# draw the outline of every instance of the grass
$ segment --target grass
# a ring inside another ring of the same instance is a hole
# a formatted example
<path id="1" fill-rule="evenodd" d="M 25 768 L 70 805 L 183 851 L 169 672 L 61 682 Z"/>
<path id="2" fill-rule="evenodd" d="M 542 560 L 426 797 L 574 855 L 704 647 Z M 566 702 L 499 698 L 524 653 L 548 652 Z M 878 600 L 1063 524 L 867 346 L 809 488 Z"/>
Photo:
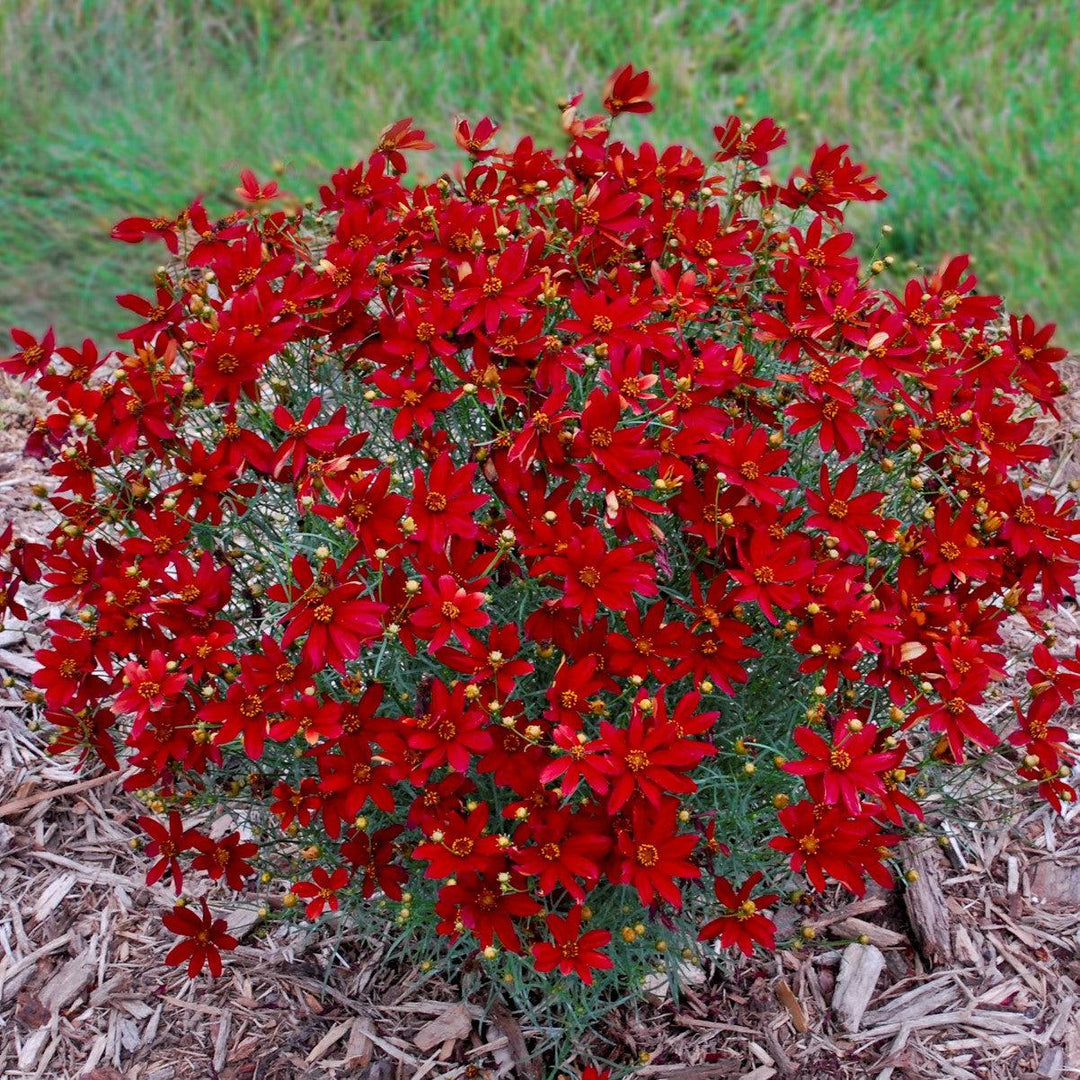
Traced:
<path id="1" fill-rule="evenodd" d="M 1009 306 L 1059 323 L 1065 345 L 1080 342 L 1080 7 L 1071 0 L 992 0 L 977 6 L 952 0 L 833 2 L 570 2 L 566 0 L 246 0 L 0 0 L 0 326 L 56 327 L 61 340 L 110 336 L 126 322 L 111 296 L 148 283 L 158 252 L 109 242 L 108 228 L 123 215 L 173 213 L 198 192 L 223 213 L 241 165 L 265 173 L 281 161 L 289 189 L 312 195 L 331 170 L 369 152 L 382 125 L 411 114 L 445 150 L 416 162 L 433 175 L 453 159 L 450 126 L 455 111 L 501 119 L 510 137 L 532 132 L 545 144 L 561 144 L 555 100 L 575 88 L 596 94 L 610 70 L 628 60 L 651 68 L 660 85 L 656 114 L 625 126 L 622 133 L 709 150 L 712 126 L 732 111 L 773 115 L 789 126 L 790 143 L 777 162 L 777 173 L 806 158 L 819 141 L 846 141 L 878 174 L 892 198 L 851 218 L 872 244 L 879 224 L 888 221 L 898 269 L 935 264 L 943 254 L 972 251 L 983 286 L 1006 295 Z"/>

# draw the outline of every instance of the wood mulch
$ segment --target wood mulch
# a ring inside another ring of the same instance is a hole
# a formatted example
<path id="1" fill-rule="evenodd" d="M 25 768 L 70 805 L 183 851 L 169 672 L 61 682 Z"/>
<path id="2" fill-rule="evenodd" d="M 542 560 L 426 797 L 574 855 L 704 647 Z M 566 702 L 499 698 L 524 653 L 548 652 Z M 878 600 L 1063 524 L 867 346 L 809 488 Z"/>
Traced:
<path id="1" fill-rule="evenodd" d="M 0 1075 L 7 1080 L 316 1080 L 544 1076 L 544 1067 L 528 1055 L 534 1032 L 527 1018 L 496 1010 L 485 1017 L 452 980 L 433 979 L 385 956 L 339 926 L 316 932 L 259 923 L 253 908 L 234 911 L 230 922 L 241 941 L 222 979 L 192 981 L 162 963 L 171 938 L 159 921 L 174 899 L 168 889 L 144 886 L 145 858 L 129 847 L 140 805 L 122 791 L 119 775 L 78 775 L 70 758 L 51 758 L 29 726 L 37 708 L 21 700 L 17 683 L 33 672 L 42 629 L 40 609 L 35 619 L 0 630 L 0 672 L 16 676 L 16 686 L 0 690 Z M 1066 1080 L 1080 1077 L 1080 805 L 1061 816 L 969 792 L 972 821 L 949 825 L 942 844 L 915 835 L 901 856 L 920 876 L 900 894 L 872 890 L 860 902 L 838 893 L 810 911 L 788 913 L 781 932 L 811 926 L 816 936 L 807 947 L 741 966 L 731 978 L 692 968 L 677 1002 L 658 978 L 638 1012 L 619 1011 L 594 1036 L 614 1059 L 639 1062 L 634 1077 L 680 1080 L 940 1080 Z M 0 385 L 0 529 L 11 519 L 24 535 L 34 529 L 31 487 L 45 472 L 19 452 L 39 403 L 7 383 Z M 1080 430 L 1080 403 L 1071 400 L 1061 425 L 1043 424 L 1042 436 L 1062 454 L 1058 481 L 1080 475 L 1073 453 Z M 1068 606 L 1054 616 L 1061 643 L 1080 640 L 1080 619 Z M 1020 654 L 1036 639 L 1016 629 L 1010 646 Z M 1008 687 L 991 709 L 1007 707 Z"/>

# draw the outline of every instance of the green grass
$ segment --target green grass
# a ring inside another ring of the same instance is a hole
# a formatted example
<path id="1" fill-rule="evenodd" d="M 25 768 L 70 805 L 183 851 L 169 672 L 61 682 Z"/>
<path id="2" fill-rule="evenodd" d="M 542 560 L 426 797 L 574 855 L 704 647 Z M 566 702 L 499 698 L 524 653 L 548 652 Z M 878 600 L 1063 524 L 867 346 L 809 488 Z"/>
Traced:
<path id="1" fill-rule="evenodd" d="M 416 163 L 433 174 L 452 160 L 452 115 L 493 115 L 512 136 L 533 133 L 546 144 L 561 144 L 555 100 L 576 87 L 596 94 L 610 70 L 628 60 L 651 68 L 660 85 L 656 113 L 622 129 L 659 143 L 681 141 L 704 153 L 712 144 L 711 129 L 744 97 L 743 114 L 772 114 L 789 126 L 790 143 L 777 162 L 778 173 L 808 156 L 818 141 L 847 141 L 880 177 L 891 198 L 851 216 L 871 244 L 881 222 L 890 222 L 898 269 L 960 251 L 972 251 L 983 286 L 1006 295 L 1009 305 L 1059 323 L 1065 344 L 1080 343 L 1080 6 L 1071 0 L 995 0 L 978 5 L 947 0 L 836 2 L 569 2 L 565 0 L 248 0 L 0 0 L 0 325 L 55 326 L 63 341 L 110 335 L 126 322 L 111 296 L 148 282 L 158 252 L 109 242 L 113 222 L 130 214 L 173 213 L 198 192 L 223 213 L 241 165 L 267 174 L 275 160 L 287 164 L 286 187 L 306 195 L 334 168 L 369 152 L 382 125 L 412 114 L 444 150 Z"/>

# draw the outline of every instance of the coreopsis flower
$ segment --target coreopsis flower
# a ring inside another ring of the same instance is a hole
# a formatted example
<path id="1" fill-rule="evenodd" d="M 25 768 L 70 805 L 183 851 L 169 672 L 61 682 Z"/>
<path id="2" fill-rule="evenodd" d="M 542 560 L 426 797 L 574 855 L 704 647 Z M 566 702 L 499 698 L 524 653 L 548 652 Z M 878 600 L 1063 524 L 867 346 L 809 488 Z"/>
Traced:
<path id="1" fill-rule="evenodd" d="M 923 528 L 920 554 L 924 563 L 930 572 L 930 584 L 936 588 L 944 588 L 952 577 L 962 583 L 968 580 L 985 580 L 992 571 L 993 554 L 974 531 L 974 506 L 970 503 L 965 504 L 954 518 L 949 502 L 943 499 L 936 504 L 932 525 Z"/>
<path id="2" fill-rule="evenodd" d="M 154 650 L 150 653 L 148 664 L 144 666 L 135 661 L 130 662 L 124 667 L 125 689 L 116 697 L 113 708 L 118 713 L 130 712 L 135 714 L 137 721 L 143 719 L 147 713 L 161 710 L 168 700 L 178 694 L 187 683 L 187 674 L 177 671 L 176 661 L 168 661 L 161 650 Z M 62 674 L 63 664 L 58 671 Z"/>
<path id="3" fill-rule="evenodd" d="M 581 907 L 574 907 L 564 918 L 552 913 L 546 916 L 546 925 L 551 938 L 551 942 L 537 942 L 531 949 L 537 971 L 543 973 L 558 970 L 561 975 L 575 974 L 587 985 L 592 985 L 594 970 L 611 970 L 615 964 L 608 955 L 600 950 L 612 940 L 610 931 L 598 929 L 581 932 L 582 912 Z"/>
<path id="4" fill-rule="evenodd" d="M 457 117 L 454 127 L 455 143 L 475 160 L 482 160 L 489 157 L 498 151 L 488 145 L 500 129 L 500 125 L 494 123 L 490 118 L 485 116 L 473 126 L 465 117 Z"/>
<path id="5" fill-rule="evenodd" d="M 657 896 L 677 909 L 682 907 L 682 892 L 676 881 L 680 879 L 698 879 L 701 875 L 700 869 L 688 860 L 698 842 L 697 835 L 678 833 L 674 802 L 666 800 L 656 808 L 639 805 L 633 810 L 631 829 L 619 833 L 617 849 L 620 857 L 620 880 L 634 888 L 643 904 L 651 904 Z"/>
<path id="6" fill-rule="evenodd" d="M 188 978 L 195 978 L 205 966 L 214 978 L 221 975 L 223 967 L 220 951 L 236 949 L 238 940 L 226 932 L 228 923 L 225 919 L 212 917 L 205 899 L 201 898 L 202 916 L 198 915 L 187 906 L 177 906 L 162 916 L 162 922 L 168 930 L 186 939 L 179 942 L 167 954 L 165 962 L 170 966 L 178 966 L 186 962 Z"/>
<path id="7" fill-rule="evenodd" d="M 657 88 L 647 70 L 635 72 L 632 64 L 626 64 L 611 75 L 604 87 L 603 98 L 604 108 L 614 117 L 624 113 L 644 114 L 653 111 L 654 106 L 649 100 L 655 93 Z"/>
<path id="8" fill-rule="evenodd" d="M 801 726 L 794 731 L 794 740 L 807 756 L 803 759 L 787 762 L 780 767 L 786 772 L 803 777 L 812 794 L 828 805 L 841 804 L 856 817 L 861 811 L 860 793 L 879 797 L 885 795 L 884 772 L 898 767 L 904 756 L 904 750 L 875 751 L 878 730 L 875 724 L 865 724 L 853 730 L 849 723 L 849 714 L 844 714 L 835 723 L 831 745 L 809 727 Z"/>
<path id="9" fill-rule="evenodd" d="M 849 466 L 832 484 L 827 464 L 822 464 L 820 475 L 820 493 L 808 489 L 805 496 L 808 505 L 813 512 L 806 522 L 806 527 L 821 529 L 836 537 L 843 549 L 859 554 L 866 554 L 868 547 L 866 532 L 880 530 L 884 520 L 872 511 L 884 500 L 884 493 L 872 491 L 853 496 L 858 477 L 857 466 Z"/>
<path id="10" fill-rule="evenodd" d="M 381 131 L 377 145 L 375 157 L 383 156 L 397 173 L 404 175 L 407 171 L 407 163 L 402 150 L 428 150 L 434 148 L 434 144 L 426 140 L 424 130 L 412 128 L 413 117 L 406 117 L 386 127 Z"/>
<path id="11" fill-rule="evenodd" d="M 272 463 L 272 472 L 275 477 L 279 476 L 287 465 L 291 464 L 291 472 L 294 481 L 299 477 L 310 456 L 321 457 L 333 451 L 349 431 L 345 419 L 345 406 L 340 407 L 333 415 L 327 424 L 313 426 L 313 422 L 318 416 L 322 407 L 322 398 L 317 396 L 307 402 L 300 418 L 296 419 L 281 405 L 274 409 L 273 418 L 276 425 L 286 433 L 286 437 L 278 447 Z"/>
<path id="12" fill-rule="evenodd" d="M 281 197 L 279 193 L 279 185 L 272 181 L 261 185 L 251 169 L 243 169 L 240 175 L 241 184 L 233 190 L 241 201 L 258 205 Z"/>
<path id="13" fill-rule="evenodd" d="M 942 732 L 953 761 L 959 764 L 965 762 L 965 743 L 968 739 L 980 747 L 991 749 L 1000 744 L 1000 738 L 975 712 L 971 705 L 982 702 L 982 695 L 970 688 L 960 687 L 951 696 L 923 705 L 908 717 L 909 725 L 926 718 L 929 732 Z"/>
<path id="14" fill-rule="evenodd" d="M 627 610 L 634 604 L 633 594 L 651 598 L 657 594 L 655 569 L 639 559 L 645 548 L 639 544 L 628 544 L 609 548 L 599 530 L 594 527 L 586 527 L 575 532 L 566 545 L 563 554 L 549 556 L 538 561 L 532 569 L 534 575 L 550 573 L 561 579 L 565 603 L 578 610 L 586 623 L 593 621 L 601 604 L 614 611 Z"/>
<path id="15" fill-rule="evenodd" d="M 600 740 L 606 751 L 599 759 L 598 766 L 610 778 L 612 786 L 607 802 L 608 812 L 614 814 L 621 810 L 631 797 L 638 794 L 654 807 L 659 807 L 667 794 L 690 794 L 698 788 L 688 773 L 705 758 L 715 754 L 717 749 L 709 744 L 684 738 L 677 723 L 647 723 L 646 713 L 635 707 L 626 728 L 621 728 L 602 720 L 599 727 Z"/>
<path id="16" fill-rule="evenodd" d="M 776 927 L 771 918 L 763 914 L 763 910 L 775 904 L 780 897 L 776 894 L 768 894 L 752 897 L 752 893 L 763 878 L 763 874 L 757 870 L 736 890 L 725 877 L 717 876 L 714 880 L 714 893 L 725 912 L 704 925 L 699 932 L 698 940 L 707 941 L 719 939 L 720 946 L 725 948 L 736 947 L 747 957 L 751 957 L 755 943 L 770 951 L 775 948 Z"/>
<path id="17" fill-rule="evenodd" d="M 762 118 L 751 127 L 737 116 L 729 115 L 724 124 L 713 127 L 713 133 L 720 147 L 714 158 L 719 163 L 738 157 L 759 167 L 767 165 L 771 152 L 786 144 L 786 132 L 771 118 Z"/>
<path id="18" fill-rule="evenodd" d="M 492 747 L 492 735 L 487 729 L 487 718 L 478 708 L 466 706 L 465 686 L 460 682 L 450 690 L 441 680 L 435 679 L 431 685 L 429 709 L 415 721 L 415 729 L 408 733 L 408 746 L 422 754 L 421 768 L 430 771 L 444 764 L 461 773 L 466 773 L 473 755 L 482 753 Z"/>
<path id="19" fill-rule="evenodd" d="M 316 670 L 328 665 L 343 673 L 346 661 L 355 659 L 364 644 L 382 635 L 381 618 L 387 606 L 365 597 L 366 588 L 360 580 L 333 584 L 337 568 L 333 563 L 325 564 L 317 579 L 306 559 L 298 554 L 292 561 L 293 576 L 297 584 L 290 591 L 280 587 L 269 594 L 272 599 L 296 599 L 294 605 L 280 620 L 287 624 L 281 641 L 283 648 L 301 639 L 302 659 Z"/>
<path id="20" fill-rule="evenodd" d="M 759 502 L 778 507 L 784 503 L 784 493 L 796 487 L 798 483 L 794 478 L 777 474 L 790 455 L 785 449 L 770 447 L 769 434 L 764 428 L 751 425 L 743 425 L 724 437 L 714 435 L 703 451 L 709 461 L 728 482 L 744 489 L 748 494 Z"/>
<path id="21" fill-rule="evenodd" d="M 426 862 L 425 878 L 447 879 L 464 869 L 482 869 L 494 859 L 498 858 L 502 848 L 497 835 L 487 833 L 490 812 L 487 804 L 481 804 L 465 818 L 456 813 L 448 814 L 446 820 L 439 823 L 439 827 L 431 832 L 428 840 L 419 844 L 412 852 L 412 858 Z"/>
<path id="22" fill-rule="evenodd" d="M 736 601 L 754 600 L 770 623 L 778 623 L 778 618 L 773 606 L 788 611 L 794 610 L 804 595 L 804 588 L 817 564 L 806 554 L 807 544 L 797 536 L 787 536 L 778 543 L 763 529 L 754 529 L 747 544 L 740 548 L 740 567 L 729 569 L 729 574 L 736 587 L 731 594 Z"/>
<path id="23" fill-rule="evenodd" d="M 258 852 L 258 844 L 243 841 L 238 831 L 234 831 L 217 840 L 197 833 L 192 836 L 192 847 L 200 853 L 192 861 L 192 869 L 205 871 L 213 881 L 224 877 L 229 887 L 236 891 L 244 890 L 245 878 L 256 872 L 248 860 Z"/>
<path id="24" fill-rule="evenodd" d="M 864 895 L 866 874 L 887 889 L 892 883 L 892 876 L 882 862 L 889 846 L 899 842 L 900 836 L 881 833 L 871 817 L 861 810 L 859 816 L 851 817 L 844 807 L 823 805 L 806 800 L 787 806 L 779 812 L 780 822 L 787 834 L 770 840 L 769 846 L 790 856 L 789 865 L 793 872 L 805 872 L 813 887 L 820 892 L 826 888 L 826 876 L 830 876 L 858 896 Z"/>
<path id="25" fill-rule="evenodd" d="M 401 826 L 386 826 L 369 834 L 360 828 L 346 839 L 341 848 L 342 857 L 349 861 L 357 874 L 361 874 L 360 893 L 366 899 L 370 899 L 378 889 L 391 900 L 400 901 L 403 896 L 402 886 L 409 880 L 409 872 L 395 860 L 398 851 L 394 842 L 404 830 Z"/>
<path id="26" fill-rule="evenodd" d="M 488 497 L 475 491 L 473 481 L 476 471 L 475 464 L 455 470 L 449 453 L 441 453 L 426 475 L 419 467 L 414 472 L 413 496 L 408 507 L 408 514 L 415 524 L 413 539 L 437 549 L 443 547 L 451 535 L 469 540 L 479 534 L 479 526 L 473 516 L 474 512 L 489 501 Z"/>
<path id="27" fill-rule="evenodd" d="M 290 889 L 295 895 L 307 901 L 305 911 L 307 918 L 313 920 L 318 918 L 327 907 L 331 912 L 338 911 L 340 902 L 338 894 L 349 882 L 349 871 L 340 866 L 331 873 L 321 866 L 315 866 L 312 872 L 311 880 L 294 883 Z"/>
<path id="28" fill-rule="evenodd" d="M 541 781 L 546 784 L 561 779 L 560 790 L 564 797 L 571 796 L 583 780 L 593 793 L 603 795 L 609 790 L 609 780 L 600 765 L 605 744 L 600 740 L 590 741 L 586 735 L 570 725 L 563 724 L 555 728 L 552 734 L 552 752 L 555 758 L 543 767 L 540 774 Z"/>
<path id="29" fill-rule="evenodd" d="M 434 653 L 441 648 L 453 637 L 466 649 L 476 641 L 470 631 L 486 627 L 491 619 L 482 609 L 488 598 L 484 592 L 464 589 L 450 574 L 442 574 L 433 582 L 429 577 L 423 581 L 418 606 L 410 616 L 411 623 L 417 632 L 417 636 L 429 640 L 429 650 Z"/>
<path id="30" fill-rule="evenodd" d="M 167 826 L 148 816 L 140 816 L 137 820 L 141 828 L 151 839 L 146 848 L 147 855 L 157 860 L 146 874 L 146 885 L 153 885 L 167 873 L 171 874 L 175 891 L 178 896 L 182 890 L 183 872 L 177 857 L 194 846 L 195 831 L 183 827 L 181 815 L 176 810 L 170 811 Z"/>
<path id="31" fill-rule="evenodd" d="M 436 911 L 441 920 L 439 930 L 454 939 L 467 927 L 483 947 L 491 946 L 496 939 L 509 951 L 516 953 L 522 950 L 514 923 L 540 912 L 540 905 L 524 890 L 524 880 L 507 873 L 508 880 L 502 882 L 499 874 L 490 875 L 469 869 L 459 874 L 453 883 L 440 888 Z"/>

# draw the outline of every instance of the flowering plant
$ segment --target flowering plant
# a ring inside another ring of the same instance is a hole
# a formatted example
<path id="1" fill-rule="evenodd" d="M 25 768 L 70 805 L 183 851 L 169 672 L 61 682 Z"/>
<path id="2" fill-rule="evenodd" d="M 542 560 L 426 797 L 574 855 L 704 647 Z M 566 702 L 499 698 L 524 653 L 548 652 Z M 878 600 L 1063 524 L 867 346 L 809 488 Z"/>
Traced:
<path id="1" fill-rule="evenodd" d="M 174 218 L 128 218 L 113 231 L 119 241 L 160 240 L 173 258 L 156 272 L 154 296 L 118 298 L 139 320 L 108 355 L 13 330 L 17 350 L 0 368 L 37 383 L 53 407 L 32 432 L 26 452 L 49 459 L 58 522 L 44 545 L 4 538 L 0 608 L 21 615 L 19 585 L 41 580 L 46 602 L 62 606 L 30 691 L 56 732 L 51 747 L 131 770 L 124 784 L 144 801 L 150 882 L 216 881 L 292 918 L 368 908 L 405 927 L 433 928 L 513 976 L 531 967 L 611 989 L 630 957 L 693 949 L 695 938 L 751 952 L 774 947 L 777 928 L 766 911 L 804 875 L 813 889 L 891 884 L 893 849 L 946 768 L 1004 754 L 1020 782 L 1057 807 L 1073 797 L 1067 734 L 1053 719 L 1080 687 L 1080 661 L 1037 646 L 1012 730 L 993 727 L 979 708 L 1006 674 L 1000 630 L 1014 616 L 1045 637 L 1041 614 L 1069 593 L 1080 555 L 1075 502 L 1043 487 L 1031 428 L 1063 391 L 1052 332 L 978 294 L 965 256 L 893 291 L 878 285 L 892 260 L 858 263 L 844 206 L 886 197 L 845 146 L 824 145 L 784 183 L 766 170 L 785 134 L 772 120 L 725 120 L 707 161 L 681 146 L 633 148 L 612 135 L 615 117 L 652 110 L 650 76 L 624 67 L 607 84 L 603 115 L 585 116 L 580 95 L 563 106 L 567 151 L 498 146 L 490 118 L 454 127 L 467 164 L 433 182 L 406 186 L 407 153 L 431 147 L 408 118 L 388 127 L 368 159 L 338 171 L 307 205 L 244 172 L 237 212 L 213 222 L 199 199 Z M 202 914 L 165 915 L 166 926 L 185 937 L 167 962 L 220 971 L 219 951 L 235 944 L 203 902 Z"/>

